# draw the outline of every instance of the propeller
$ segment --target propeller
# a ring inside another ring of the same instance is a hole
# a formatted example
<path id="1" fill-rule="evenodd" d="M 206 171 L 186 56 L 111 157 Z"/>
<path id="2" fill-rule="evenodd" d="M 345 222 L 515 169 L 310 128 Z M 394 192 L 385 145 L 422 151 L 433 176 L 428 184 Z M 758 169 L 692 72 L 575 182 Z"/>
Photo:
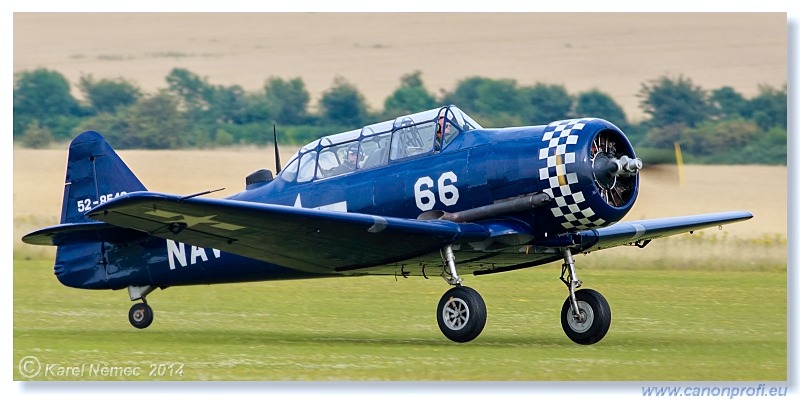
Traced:
<path id="1" fill-rule="evenodd" d="M 638 158 L 632 158 L 625 154 L 626 150 L 617 150 L 617 141 L 613 138 L 614 133 L 606 131 L 598 134 L 593 140 L 591 146 L 590 156 L 595 184 L 603 200 L 610 205 L 616 207 L 624 206 L 630 200 L 631 192 L 635 184 L 635 178 L 642 166 L 642 161 Z"/>

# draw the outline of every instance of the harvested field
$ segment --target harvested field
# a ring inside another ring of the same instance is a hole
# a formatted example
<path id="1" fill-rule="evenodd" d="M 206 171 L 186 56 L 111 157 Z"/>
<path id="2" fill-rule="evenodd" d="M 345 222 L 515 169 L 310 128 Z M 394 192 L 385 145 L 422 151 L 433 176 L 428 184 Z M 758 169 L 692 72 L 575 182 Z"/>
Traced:
<path id="1" fill-rule="evenodd" d="M 215 84 L 240 85 L 247 90 L 259 90 L 270 75 L 285 78 L 302 77 L 312 97 L 312 109 L 321 93 L 332 86 L 334 78 L 340 75 L 357 86 L 373 109 L 383 109 L 383 100 L 399 86 L 400 76 L 419 69 L 427 88 L 435 93 L 454 89 L 457 82 L 471 76 L 516 80 L 521 86 L 540 82 L 563 85 L 572 93 L 597 88 L 611 95 L 634 121 L 643 118 L 636 95 L 643 82 L 664 75 L 684 75 L 707 90 L 729 85 L 747 97 L 757 94 L 760 83 L 778 87 L 787 83 L 787 22 L 785 13 L 335 13 L 15 13 L 14 18 L 14 72 L 44 67 L 62 72 L 74 85 L 83 74 L 91 74 L 97 79 L 122 77 L 133 80 L 149 92 L 166 87 L 165 76 L 175 67 L 186 68 Z"/>
<path id="2" fill-rule="evenodd" d="M 683 187 L 679 184 L 677 167 L 669 165 L 646 167 L 641 176 L 641 187 L 637 203 L 625 219 L 630 220 L 733 210 L 747 210 L 754 213 L 754 219 L 726 227 L 725 232 L 736 237 L 752 238 L 767 235 L 779 235 L 785 239 L 787 231 L 787 168 L 779 166 L 685 166 Z M 162 151 L 120 150 L 119 154 L 150 190 L 181 194 L 189 194 L 223 187 L 227 189 L 210 196 L 222 197 L 244 190 L 244 176 L 260 168 L 274 169 L 274 157 L 271 149 L 243 148 L 224 150 L 166 150 Z M 14 216 L 18 226 L 30 229 L 57 223 L 60 212 L 67 155 L 66 148 L 62 150 L 40 150 L 18 149 L 14 150 Z M 282 161 L 286 163 L 294 150 L 284 150 Z M 23 233 L 15 233 L 15 244 Z"/>

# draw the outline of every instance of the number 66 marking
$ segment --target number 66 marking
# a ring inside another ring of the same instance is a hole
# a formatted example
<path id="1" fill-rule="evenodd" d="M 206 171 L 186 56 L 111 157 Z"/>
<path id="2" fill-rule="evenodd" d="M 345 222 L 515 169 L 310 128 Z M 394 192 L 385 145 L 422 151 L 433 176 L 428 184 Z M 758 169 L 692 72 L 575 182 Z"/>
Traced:
<path id="1" fill-rule="evenodd" d="M 432 210 L 436 202 L 436 196 L 431 189 L 435 186 L 432 177 L 426 176 L 418 179 L 414 185 L 415 201 L 418 208 L 423 211 L 427 211 Z M 442 174 L 437 181 L 437 185 L 439 200 L 447 206 L 451 206 L 457 203 L 459 196 L 459 192 L 455 184 L 458 178 L 454 172 L 449 171 Z"/>

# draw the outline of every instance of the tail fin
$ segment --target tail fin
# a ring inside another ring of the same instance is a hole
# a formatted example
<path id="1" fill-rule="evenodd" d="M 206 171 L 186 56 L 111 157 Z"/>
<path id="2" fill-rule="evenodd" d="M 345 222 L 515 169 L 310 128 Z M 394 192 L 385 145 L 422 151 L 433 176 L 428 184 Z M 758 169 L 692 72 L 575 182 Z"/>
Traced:
<path id="1" fill-rule="evenodd" d="M 86 131 L 74 138 L 70 145 L 68 159 L 62 209 L 61 224 L 78 223 L 92 221 L 85 217 L 84 213 L 104 202 L 126 193 L 147 190 L 144 186 L 106 141 L 100 133 L 92 131 Z"/>

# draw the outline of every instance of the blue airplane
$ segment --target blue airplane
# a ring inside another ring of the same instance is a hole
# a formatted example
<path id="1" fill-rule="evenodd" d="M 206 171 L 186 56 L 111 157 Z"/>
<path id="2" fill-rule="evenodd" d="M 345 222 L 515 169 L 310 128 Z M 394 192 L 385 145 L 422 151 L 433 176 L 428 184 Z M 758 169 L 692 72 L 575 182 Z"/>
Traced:
<path id="1" fill-rule="evenodd" d="M 453 104 L 321 138 L 301 148 L 276 176 L 264 168 L 246 177 L 246 190 L 223 199 L 202 197 L 212 191 L 182 196 L 148 191 L 98 132 L 88 131 L 77 136 L 70 144 L 60 224 L 30 233 L 22 239 L 29 244 L 58 246 L 53 270 L 61 284 L 82 289 L 127 289 L 131 301 L 137 301 L 129 311 L 129 322 L 136 328 L 148 328 L 155 316 L 145 297 L 158 288 L 205 284 L 364 275 L 443 277 L 450 286 L 437 305 L 437 322 L 445 337 L 459 343 L 475 339 L 483 330 L 487 316 L 484 300 L 474 289 L 462 285 L 464 274 L 482 275 L 522 269 L 562 260 L 561 279 L 569 292 L 561 311 L 562 329 L 573 342 L 590 345 L 601 340 L 610 328 L 612 310 L 599 292 L 581 287 L 573 255 L 624 245 L 646 246 L 650 240 L 753 218 L 749 212 L 729 212 L 626 222 L 620 222 L 637 199 L 642 162 L 621 130 L 608 121 L 595 118 L 571 119 L 538 126 L 485 129 Z"/>

